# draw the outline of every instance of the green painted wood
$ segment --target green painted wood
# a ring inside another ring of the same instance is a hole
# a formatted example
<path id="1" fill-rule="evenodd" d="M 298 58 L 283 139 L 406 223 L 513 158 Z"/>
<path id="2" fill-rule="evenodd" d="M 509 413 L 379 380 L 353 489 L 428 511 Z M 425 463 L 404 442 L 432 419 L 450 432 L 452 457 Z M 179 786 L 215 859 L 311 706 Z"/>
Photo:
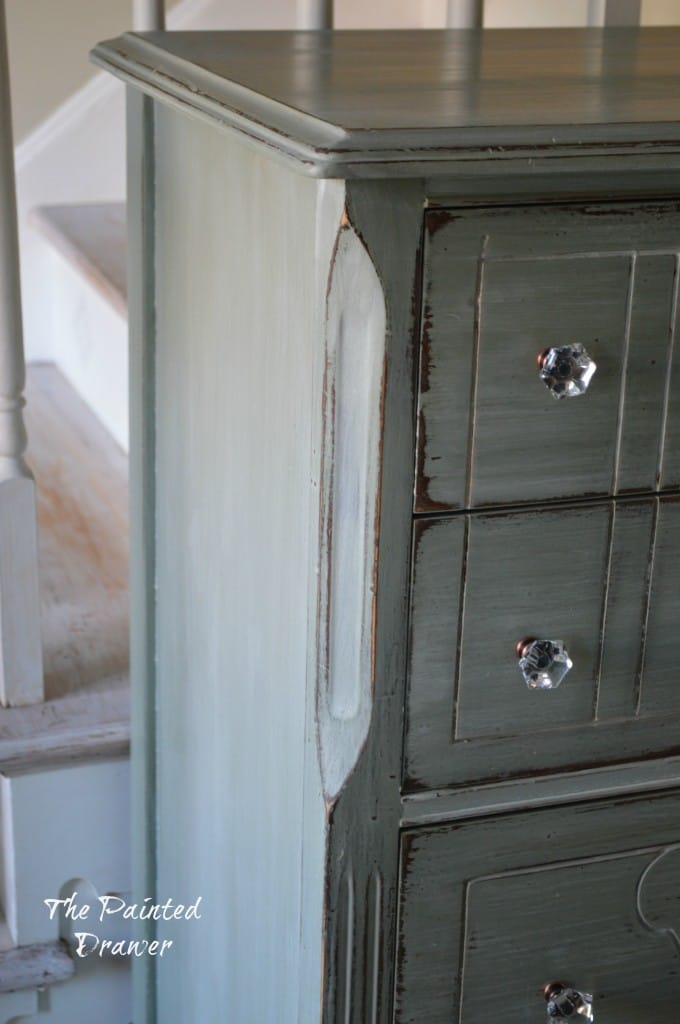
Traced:
<path id="1" fill-rule="evenodd" d="M 214 1019 L 228 1011 L 231 1023 L 318 1018 L 322 978 L 321 916 L 326 822 L 314 727 L 315 677 L 308 669 L 310 581 L 314 571 L 312 540 L 318 533 L 319 507 L 309 488 L 318 457 L 321 423 L 312 417 L 323 383 L 323 317 L 329 269 L 342 211 L 343 190 L 291 174 L 202 124 L 159 106 L 155 115 L 156 160 L 155 195 L 156 414 L 155 469 L 156 562 L 157 890 L 185 903 L 202 896 L 202 921 L 159 923 L 159 936 L 174 941 L 173 954 L 157 964 L 158 1020 L 165 1024 Z M 303 950 L 299 936 L 308 927 L 316 940 Z"/>
<path id="2" fill-rule="evenodd" d="M 664 143 L 664 162 L 677 166 L 677 68 L 680 32 L 675 28 L 641 30 L 464 31 L 188 33 L 125 35 L 95 47 L 93 60 L 124 79 L 194 115 L 238 129 L 254 143 L 307 173 L 327 177 L 370 177 L 486 173 L 496 164 L 528 170 L 550 150 L 551 159 L 565 157 L 572 172 L 615 151 L 622 160 L 651 167 L 657 158 L 646 143 Z"/>
<path id="3" fill-rule="evenodd" d="M 413 791 L 598 766 L 672 751 L 677 744 L 680 704 L 675 678 L 680 590 L 676 560 L 671 553 L 677 549 L 678 500 L 666 499 L 656 508 L 653 500 L 421 520 L 415 530 L 405 759 L 405 787 Z M 563 640 L 575 665 L 557 690 L 528 691 L 518 669 L 515 644 L 526 636 Z M 654 550 L 659 574 L 649 594 L 649 559 Z"/>
<path id="4" fill-rule="evenodd" d="M 552 980 L 564 980 L 593 994 L 597 1024 L 673 1024 L 677 1020 L 678 972 L 680 965 L 680 804 L 677 792 L 649 799 L 628 797 L 404 832 L 402 840 L 402 865 L 397 962 L 395 1024 L 474 1024 L 500 1016 L 511 1024 L 544 1019 L 543 986 Z"/>
<path id="5" fill-rule="evenodd" d="M 641 674 L 639 698 L 639 715 L 673 713 L 678 706 L 678 661 L 680 650 L 678 631 L 680 620 L 680 561 L 678 554 L 680 543 L 680 498 L 660 503 L 653 547 L 651 551 L 650 566 L 651 581 L 648 614 L 645 625 L 644 650 L 641 659 Z"/>
<path id="6" fill-rule="evenodd" d="M 386 346 L 381 385 L 370 397 L 370 408 L 379 409 L 381 453 L 380 476 L 374 493 L 378 517 L 372 545 L 375 569 L 374 617 L 371 628 L 373 648 L 371 717 L 364 744 L 338 795 L 329 804 L 328 858 L 326 867 L 325 964 L 322 1021 L 326 1024 L 387 1024 L 392 1020 L 393 970 L 398 872 L 398 830 L 400 818 L 400 777 L 403 725 L 403 687 L 405 679 L 414 444 L 414 395 L 413 350 L 419 306 L 419 247 L 422 223 L 422 193 L 418 183 L 347 183 L 347 218 L 365 246 L 383 293 L 386 319 Z M 335 743 L 344 740 L 338 728 Z"/>
<path id="7" fill-rule="evenodd" d="M 675 417 L 677 374 L 666 388 L 677 298 L 676 252 L 680 237 L 680 213 L 676 204 L 509 208 L 467 211 L 434 211 L 428 215 L 421 361 L 416 512 L 655 489 L 659 480 L 659 459 L 671 467 L 677 459 L 674 426 L 666 431 L 666 419 Z M 546 347 L 581 341 L 599 366 L 586 395 L 556 401 L 538 377 L 536 358 Z M 666 472 L 663 483 L 674 482 Z"/>
<path id="8" fill-rule="evenodd" d="M 155 383 L 156 324 L 155 319 L 155 290 L 154 185 L 155 177 L 154 104 L 149 98 L 129 89 L 127 97 L 127 164 L 129 343 L 130 446 L 129 463 L 130 489 L 130 650 L 131 707 L 132 833 L 134 837 L 133 884 L 135 896 L 140 902 L 150 896 L 155 903 L 157 892 L 157 787 L 156 764 L 157 751 L 156 688 L 156 618 Z M 156 1020 L 156 961 L 149 956 L 135 961 L 133 971 L 133 1002 L 135 1019 L 151 1022 Z M 137 936 L 153 941 L 154 921 L 137 923 Z"/>
<path id="9" fill-rule="evenodd" d="M 478 39 L 437 33 L 260 34 L 131 36 L 97 49 L 97 59 L 161 102 L 131 105 L 131 170 L 135 265 L 134 386 L 137 652 L 139 881 L 160 895 L 203 899 L 203 920 L 159 927 L 177 954 L 140 977 L 138 1008 L 143 1024 L 178 1024 L 225 1014 L 236 1024 L 380 1024 L 426 1020 L 474 1024 L 498 1015 L 507 979 L 518 982 L 519 1020 L 546 1012 L 529 966 L 552 967 L 556 931 L 542 911 L 567 893 L 559 949 L 626 1022 L 620 993 L 633 996 L 634 1015 L 653 981 L 668 1008 L 668 894 L 676 890 L 677 795 L 649 797 L 650 791 L 677 789 L 677 708 L 671 686 L 677 608 L 675 499 L 654 500 L 653 488 L 672 484 L 678 444 L 675 394 L 678 208 L 672 201 L 678 133 L 672 119 L 676 34 L 497 34 Z M 591 393 L 573 405 L 555 403 L 535 379 L 535 344 L 548 333 L 565 340 L 588 332 L 601 366 Z M 556 693 L 528 694 L 513 659 L 516 634 L 560 625 L 577 665 Z M 412 519 L 420 309 L 423 315 L 419 433 L 420 513 L 470 506 L 472 513 Z M 519 67 L 523 47 L 534 47 L 533 67 L 555 75 L 550 89 Z M 575 52 L 601 62 L 577 82 L 565 70 Z M 591 974 L 608 926 L 617 932 L 602 972 Z M 544 499 L 594 493 L 603 499 L 543 508 Z M 630 969 L 630 928 L 644 946 L 639 968 Z M 609 181 L 614 194 L 655 198 L 602 206 Z M 505 357 L 508 344 L 533 365 L 516 373 Z M 528 509 L 478 511 L 477 505 L 532 501 Z M 650 493 L 612 503 L 610 493 L 632 488 Z M 503 989 L 486 981 L 500 959 Z M 463 935 L 465 987 L 456 989 Z M 525 404 L 525 383 L 545 406 Z M 400 825 L 445 823 L 401 833 Z M 507 413 L 507 389 L 521 400 Z"/>

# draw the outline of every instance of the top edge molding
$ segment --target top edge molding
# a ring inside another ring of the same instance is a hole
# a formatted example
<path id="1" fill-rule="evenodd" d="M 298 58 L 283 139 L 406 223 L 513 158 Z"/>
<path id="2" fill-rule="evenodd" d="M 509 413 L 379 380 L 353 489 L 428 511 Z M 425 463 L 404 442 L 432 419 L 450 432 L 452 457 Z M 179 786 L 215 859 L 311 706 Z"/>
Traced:
<path id="1" fill-rule="evenodd" d="M 192 32 L 128 33 L 94 47 L 92 61 L 156 99 L 241 133 L 243 137 L 310 176 L 332 178 L 467 175 L 533 169 L 601 170 L 605 158 L 624 158 L 616 170 L 680 167 L 680 29 L 641 29 L 457 30 Z"/>

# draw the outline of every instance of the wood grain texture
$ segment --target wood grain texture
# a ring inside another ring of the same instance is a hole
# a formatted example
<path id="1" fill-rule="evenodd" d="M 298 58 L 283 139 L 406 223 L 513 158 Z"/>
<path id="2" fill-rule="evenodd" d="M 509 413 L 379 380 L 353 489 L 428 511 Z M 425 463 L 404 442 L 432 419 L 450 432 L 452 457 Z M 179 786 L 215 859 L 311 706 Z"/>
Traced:
<path id="1" fill-rule="evenodd" d="M 38 479 L 38 516 L 40 536 L 41 613 L 45 668 L 45 692 L 48 700 L 109 680 L 128 679 L 128 474 L 126 457 L 56 369 L 35 365 L 29 374 L 27 422 L 30 433 L 29 449 Z"/>
<path id="2" fill-rule="evenodd" d="M 513 208 L 429 213 L 427 220 L 420 390 L 416 512 L 645 490 L 676 484 L 671 468 L 677 459 L 674 423 L 678 374 L 670 376 L 677 303 L 677 252 L 680 241 L 680 213 L 675 203 L 634 205 Z M 588 392 L 579 398 L 556 401 L 539 378 L 535 359 L 545 348 L 581 341 L 598 366 Z"/>
<path id="3" fill-rule="evenodd" d="M 279 158 L 294 162 L 307 173 L 325 176 L 400 176 L 470 170 L 470 160 L 487 165 L 538 160 L 547 152 L 582 160 L 613 146 L 620 152 L 653 158 L 647 143 L 662 143 L 666 160 L 677 160 L 677 68 L 680 32 L 667 28 L 640 30 L 447 31 L 195 33 L 126 35 L 95 47 L 92 60 L 150 93 L 195 114 L 234 127 Z"/>
<path id="4" fill-rule="evenodd" d="M 127 316 L 127 252 L 126 209 L 124 203 L 108 202 L 42 206 L 32 212 L 31 220 L 54 244 L 58 249 L 82 271 L 93 285 L 105 296 L 120 313 Z"/>
<path id="5" fill-rule="evenodd" d="M 319 587 L 317 712 L 324 791 L 329 799 L 336 796 L 353 768 L 367 734 L 373 708 L 375 651 L 373 630 L 377 564 L 376 535 L 379 510 L 378 483 L 380 473 L 381 407 L 386 337 L 385 308 L 381 286 L 362 241 L 350 225 L 344 225 L 338 236 L 330 275 L 326 327 L 324 390 L 324 433 L 321 475 L 321 499 Z"/>
<path id="6" fill-rule="evenodd" d="M 387 1024 L 392 1021 L 393 958 L 398 864 L 396 839 L 400 812 L 399 785 L 403 723 L 403 683 L 405 672 L 414 432 L 414 395 L 413 358 L 419 306 L 419 251 L 422 221 L 422 194 L 418 183 L 347 183 L 347 215 L 351 226 L 364 243 L 379 280 L 385 303 L 387 331 L 383 391 L 370 396 L 371 405 L 380 407 L 382 464 L 376 497 L 379 504 L 376 592 L 373 640 L 375 654 L 373 709 L 366 740 L 353 771 L 329 809 L 325 918 L 323 1024 Z M 350 915 L 349 892 L 353 893 Z"/>
<path id="7" fill-rule="evenodd" d="M 307 659 L 314 646 L 317 580 L 312 590 L 319 525 L 319 489 L 312 486 L 321 449 L 321 416 L 324 322 L 331 259 L 343 211 L 344 189 L 294 175 L 201 123 L 159 106 L 155 112 L 154 236 L 145 243 L 147 266 L 154 266 L 155 322 L 136 337 L 141 346 L 154 330 L 154 441 L 145 458 L 155 486 L 143 498 L 154 550 L 136 600 L 156 602 L 147 619 L 154 669 L 142 654 L 138 679 L 156 719 L 155 884 L 159 893 L 206 897 L 203 920 L 195 930 L 180 922 L 159 924 L 159 936 L 173 939 L 175 958 L 158 964 L 158 1021 L 211 1020 L 227 1008 L 232 1022 L 314 1019 L 320 1015 L 322 910 L 326 820 L 315 727 L 316 676 Z M 316 941 L 303 948 L 299 936 L 309 928 Z"/>
<path id="8" fill-rule="evenodd" d="M 677 542 L 678 500 L 671 497 L 662 501 L 611 502 L 578 507 L 421 520 L 415 528 L 405 781 L 408 791 L 592 767 L 672 752 L 677 746 L 679 704 L 674 680 L 677 649 L 676 623 L 680 596 L 676 560 L 669 555 Z M 525 636 L 563 640 L 575 665 L 557 690 L 528 691 L 519 672 L 514 645 Z M 659 551 L 659 576 L 650 591 L 650 558 Z"/>
<path id="9" fill-rule="evenodd" d="M 131 82 L 131 226 L 134 233 L 135 640 L 139 756 L 136 821 L 142 836 L 136 888 L 195 897 L 198 878 L 209 899 L 201 930 L 163 924 L 158 933 L 174 938 L 178 961 L 138 974 L 138 1014 L 151 1023 L 211 1019 L 360 1024 L 489 1019 L 507 993 L 484 983 L 484 948 L 493 946 L 520 973 L 522 1020 L 544 1011 L 539 983 L 525 970 L 525 959 L 543 974 L 556 941 L 546 910 L 564 883 L 566 969 L 592 968 L 611 924 L 616 935 L 603 977 L 609 987 L 630 976 L 633 995 L 646 994 L 647 980 L 627 968 L 634 939 L 645 943 L 642 961 L 659 983 L 664 1014 L 676 952 L 665 893 L 677 881 L 677 716 L 662 674 L 668 669 L 667 621 L 654 603 L 672 603 L 673 571 L 657 574 L 657 554 L 671 549 L 676 534 L 671 499 L 604 500 L 416 519 L 406 780 L 403 779 L 404 685 L 407 676 L 415 423 L 424 208 L 437 173 L 442 175 L 435 201 L 455 201 L 457 179 L 467 200 L 475 193 L 471 173 L 483 163 L 477 198 L 488 188 L 498 199 L 502 185 L 499 167 L 522 165 L 524 197 L 535 169 L 547 198 L 570 194 L 563 170 L 581 174 L 579 188 L 598 188 L 614 154 L 632 196 L 652 181 L 671 183 L 677 139 L 670 121 L 644 125 L 625 119 L 644 99 L 647 35 L 596 36 L 607 50 L 609 124 L 584 123 L 600 72 L 592 69 L 572 93 L 559 75 L 570 39 L 589 48 L 596 35 L 531 36 L 543 59 L 555 68 L 556 92 L 537 84 L 523 124 L 490 124 L 485 103 L 501 85 L 514 101 L 528 81 L 498 34 L 484 58 L 517 77 L 482 94 L 480 107 L 465 82 L 477 82 L 475 65 L 464 65 L 461 36 L 419 33 L 405 63 L 408 34 L 129 36 L 98 49 L 97 58 Z M 574 458 L 557 427 L 534 462 L 539 485 L 556 459 L 567 464 L 564 496 L 593 478 L 608 496 L 613 487 L 653 489 L 674 449 L 673 391 L 665 371 L 674 357 L 678 211 L 672 202 L 460 212 L 429 210 L 425 243 L 438 262 L 438 297 L 426 328 L 459 324 L 461 341 L 444 354 L 441 346 L 420 369 L 430 385 L 448 367 L 437 401 L 443 416 L 456 390 L 444 444 L 463 438 L 446 468 L 443 449 L 429 466 L 457 474 L 462 506 L 506 501 L 507 459 L 489 455 L 502 431 L 486 345 L 487 320 L 500 340 L 588 328 L 599 346 L 601 402 L 585 426 L 566 410 Z M 527 694 L 512 653 L 519 626 L 552 629 L 569 619 L 577 667 L 555 694 Z M 574 101 L 583 115 L 554 128 L 530 111 Z M 514 918 L 525 914 L 517 948 L 500 906 L 506 881 Z M 524 460 L 540 417 L 527 414 L 513 457 Z M 647 711 L 657 666 L 646 680 L 651 649 L 661 658 L 659 710 Z M 620 88 L 632 49 L 642 63 L 638 86 Z M 467 472 L 476 442 L 492 472 Z M 470 967 L 470 987 L 458 989 L 460 947 Z M 453 818 L 445 825 L 402 831 L 400 825 Z M 554 706 L 529 700 L 557 697 L 564 722 L 554 722 Z M 595 431 L 604 438 L 605 455 L 589 451 Z M 600 178 L 583 176 L 588 160 L 596 160 Z M 525 813 L 518 805 L 562 805 Z M 612 799 L 617 789 L 646 795 Z M 312 182 L 304 174 L 349 180 Z"/>
<path id="10" fill-rule="evenodd" d="M 504 780 L 490 784 L 459 786 L 415 793 L 405 792 L 402 797 L 401 826 L 412 827 L 482 817 L 486 815 L 607 798 L 615 792 L 640 793 L 676 789 L 680 770 L 680 758 L 676 755 L 563 773 Z"/>
<path id="11" fill-rule="evenodd" d="M 601 1024 L 644 1024 L 652 1017 L 659 1024 L 672 1024 L 677 1018 L 677 973 L 680 960 L 680 907 L 677 897 L 680 880 L 680 836 L 678 792 L 652 798 L 624 798 L 406 832 L 402 844 L 396 1023 L 413 1024 L 426 1019 L 434 1024 L 472 1024 L 492 1017 L 501 1003 L 504 1018 L 518 1024 L 546 1013 L 541 990 L 548 981 L 561 977 L 595 995 L 594 1011 Z"/>
<path id="12" fill-rule="evenodd" d="M 0 713 L 0 767 L 10 773 L 38 770 L 50 765 L 126 754 L 129 747 L 128 600 L 127 567 L 127 467 L 125 457 L 66 381 L 52 366 L 30 366 L 27 378 L 29 451 L 37 476 L 41 621 L 45 674 L 45 702 L 26 707 L 3 709 Z"/>
<path id="13" fill-rule="evenodd" d="M 70 979 L 75 974 L 75 965 L 64 943 L 58 942 L 39 945 L 21 947 L 0 954 L 0 992 L 15 991 L 32 988 L 41 988 Z"/>
<path id="14" fill-rule="evenodd" d="M 128 88 L 126 99 L 127 153 L 127 204 L 129 247 L 129 304 L 130 488 L 130 661 L 132 724 L 131 765 L 132 779 L 131 830 L 134 837 L 132 884 L 136 899 L 157 896 L 157 702 L 155 669 L 156 611 L 156 581 L 155 436 L 156 412 L 155 387 L 156 317 L 155 280 L 155 176 L 154 103 L 148 98 Z M 132 971 L 134 1019 L 154 1021 L 157 1007 L 156 961 L 150 956 L 138 959 Z M 139 923 L 135 934 L 152 942 L 156 930 L 153 922 Z"/>

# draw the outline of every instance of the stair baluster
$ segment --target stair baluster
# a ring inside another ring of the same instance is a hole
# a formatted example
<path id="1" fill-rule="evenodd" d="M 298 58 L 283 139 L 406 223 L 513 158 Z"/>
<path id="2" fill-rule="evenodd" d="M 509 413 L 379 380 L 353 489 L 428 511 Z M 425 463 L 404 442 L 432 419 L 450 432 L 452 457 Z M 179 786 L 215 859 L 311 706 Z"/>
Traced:
<path id="1" fill-rule="evenodd" d="M 5 11 L 5 0 L 0 0 L 0 703 L 5 706 L 38 703 L 44 698 L 39 599 L 36 497 L 34 478 L 23 457 L 27 442 L 23 417 L 25 374 L 22 327 L 14 160 Z"/>
<path id="2" fill-rule="evenodd" d="M 135 31 L 153 31 L 165 29 L 165 4 L 164 0 L 133 0 L 133 27 Z"/>
<path id="3" fill-rule="evenodd" d="M 481 28 L 483 24 L 483 0 L 448 0 L 447 9 L 447 18 L 446 23 L 447 27 L 460 29 L 465 28 Z"/>
<path id="4" fill-rule="evenodd" d="M 302 29 L 311 30 L 333 29 L 333 12 L 334 4 L 333 0 L 297 0 L 297 25 Z"/>

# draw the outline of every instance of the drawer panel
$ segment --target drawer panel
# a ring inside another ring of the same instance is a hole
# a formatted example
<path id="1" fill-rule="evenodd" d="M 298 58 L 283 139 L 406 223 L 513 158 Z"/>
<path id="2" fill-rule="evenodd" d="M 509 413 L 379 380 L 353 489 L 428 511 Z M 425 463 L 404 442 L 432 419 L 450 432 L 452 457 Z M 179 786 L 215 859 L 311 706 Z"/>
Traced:
<path id="1" fill-rule="evenodd" d="M 680 368 L 673 336 L 678 298 L 677 254 L 680 243 L 680 211 L 676 204 L 512 208 L 478 211 L 433 211 L 426 215 L 426 234 L 418 428 L 416 511 L 423 512 L 640 491 L 680 485 Z M 586 394 L 557 401 L 539 378 L 537 357 L 544 349 L 581 342 L 598 365 Z"/>
<path id="2" fill-rule="evenodd" d="M 413 791 L 631 760 L 678 748 L 680 741 L 680 689 L 677 684 L 677 665 L 680 658 L 680 564 L 674 554 L 680 543 L 680 498 L 622 500 L 551 509 L 469 514 L 416 521 L 414 538 L 404 788 Z M 563 641 L 574 665 L 556 690 L 530 690 L 520 674 L 515 645 L 526 637 Z"/>
<path id="3" fill-rule="evenodd" d="M 680 995 L 680 796 L 675 792 L 653 797 L 628 798 L 532 812 L 407 832 L 402 837 L 395 1024 L 479 1024 L 485 1020 L 516 1024 L 547 1019 L 542 987 L 558 979 L 592 994 L 596 1024 L 677 1024 Z"/>

